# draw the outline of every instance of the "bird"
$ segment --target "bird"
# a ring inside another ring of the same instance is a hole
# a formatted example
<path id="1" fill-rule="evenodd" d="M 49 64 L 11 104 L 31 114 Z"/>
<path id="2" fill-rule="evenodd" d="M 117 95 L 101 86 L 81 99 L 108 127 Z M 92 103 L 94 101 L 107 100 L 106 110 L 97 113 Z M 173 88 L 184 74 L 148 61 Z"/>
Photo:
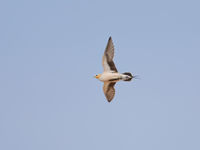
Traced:
<path id="1" fill-rule="evenodd" d="M 115 95 L 115 89 L 114 87 L 117 82 L 121 80 L 124 81 L 130 81 L 136 76 L 133 76 L 130 72 L 120 73 L 118 71 L 113 60 L 114 56 L 114 46 L 111 35 L 108 40 L 107 45 L 105 49 L 104 54 L 102 59 L 103 73 L 95 75 L 94 77 L 99 80 L 103 82 L 104 82 L 103 89 L 104 94 L 108 102 L 111 102 Z"/>

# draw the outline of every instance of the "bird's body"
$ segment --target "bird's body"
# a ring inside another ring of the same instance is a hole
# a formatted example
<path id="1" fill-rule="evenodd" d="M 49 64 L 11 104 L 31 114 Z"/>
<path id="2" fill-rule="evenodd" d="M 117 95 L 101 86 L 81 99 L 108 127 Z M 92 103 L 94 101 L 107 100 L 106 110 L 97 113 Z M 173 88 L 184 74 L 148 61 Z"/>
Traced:
<path id="1" fill-rule="evenodd" d="M 121 80 L 125 80 L 124 81 L 128 79 L 131 79 L 132 77 L 127 75 L 116 72 L 103 72 L 99 78 L 98 79 L 103 82 L 116 82 Z"/>
<path id="2" fill-rule="evenodd" d="M 106 97 L 109 103 L 114 97 L 115 93 L 114 85 L 115 87 L 116 82 L 121 81 L 119 80 L 127 81 L 131 81 L 131 79 L 134 78 L 131 73 L 127 72 L 123 73 L 119 73 L 113 61 L 114 53 L 114 46 L 112 40 L 112 38 L 110 37 L 107 44 L 105 51 L 103 56 L 102 63 L 104 70 L 105 71 L 101 74 L 96 75 L 95 78 L 99 79 L 100 81 L 104 82 L 103 90 Z"/>
<path id="3" fill-rule="evenodd" d="M 107 82 L 112 81 L 119 80 L 123 77 L 122 76 L 120 73 L 114 72 L 103 72 L 100 77 L 99 80 L 103 82 Z"/>

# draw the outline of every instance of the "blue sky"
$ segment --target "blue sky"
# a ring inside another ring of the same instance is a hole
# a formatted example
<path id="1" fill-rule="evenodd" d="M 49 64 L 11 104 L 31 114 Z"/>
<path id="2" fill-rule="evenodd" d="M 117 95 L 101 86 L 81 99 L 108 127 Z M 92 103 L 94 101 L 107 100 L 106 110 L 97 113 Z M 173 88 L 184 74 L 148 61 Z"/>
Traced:
<path id="1" fill-rule="evenodd" d="M 88 0 L 82 1 L 78 0 L 70 1 L 59 0 L 55 1 L 40 0 L 30 1 L 21 0 L 15 1 L 0 1 L 0 16 L 1 20 L 0 29 L 0 116 L 0 149 L 5 150 L 55 150 L 76 150 L 80 149 L 89 150 L 125 149 L 130 150 L 177 150 L 200 149 L 200 121 L 199 117 L 200 95 L 199 91 L 200 87 L 200 58 L 200 38 L 199 1 L 174 0 L 162 1 L 155 0 L 129 1 L 96 1 Z M 116 85 L 116 94 L 114 99 L 110 104 L 106 101 L 102 89 L 102 83 L 92 77 L 102 72 L 101 59 L 109 36 L 112 36 L 115 47 L 115 63 L 120 72 L 128 71 L 134 74 L 140 75 L 141 79 L 130 82 L 121 82 Z"/>

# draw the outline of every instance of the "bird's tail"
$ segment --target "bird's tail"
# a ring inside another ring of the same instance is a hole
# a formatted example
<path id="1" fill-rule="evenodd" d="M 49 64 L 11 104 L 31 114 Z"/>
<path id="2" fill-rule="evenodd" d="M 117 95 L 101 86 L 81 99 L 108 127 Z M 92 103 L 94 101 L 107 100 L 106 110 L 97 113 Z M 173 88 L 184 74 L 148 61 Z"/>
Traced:
<path id="1" fill-rule="evenodd" d="M 123 82 L 124 81 L 131 81 L 133 77 L 134 79 L 134 77 L 130 72 L 126 72 L 121 74 L 125 75 L 122 77 Z"/>

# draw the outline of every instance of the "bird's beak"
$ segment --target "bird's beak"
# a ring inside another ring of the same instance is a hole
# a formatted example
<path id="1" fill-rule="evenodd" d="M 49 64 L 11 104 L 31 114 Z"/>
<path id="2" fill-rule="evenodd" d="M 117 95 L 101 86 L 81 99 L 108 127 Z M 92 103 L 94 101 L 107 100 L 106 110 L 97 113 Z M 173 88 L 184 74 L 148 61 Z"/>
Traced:
<path id="1" fill-rule="evenodd" d="M 95 77 L 94 75 L 94 78 L 99 79 L 100 75 L 96 75 Z"/>

